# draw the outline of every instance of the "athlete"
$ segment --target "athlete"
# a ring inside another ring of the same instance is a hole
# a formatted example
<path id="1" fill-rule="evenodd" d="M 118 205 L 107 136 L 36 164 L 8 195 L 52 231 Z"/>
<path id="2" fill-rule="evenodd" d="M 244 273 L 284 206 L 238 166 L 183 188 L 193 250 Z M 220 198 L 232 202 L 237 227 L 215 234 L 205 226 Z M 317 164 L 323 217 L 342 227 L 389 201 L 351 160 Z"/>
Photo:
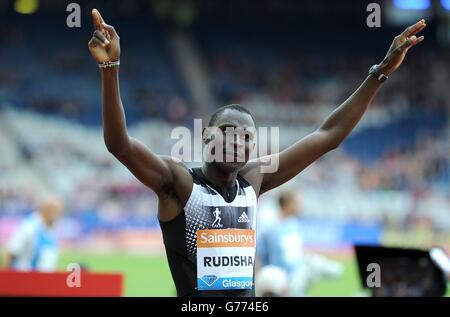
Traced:
<path id="1" fill-rule="evenodd" d="M 221 212 L 219 208 L 217 208 L 213 211 L 213 215 L 215 218 L 214 222 L 212 223 L 212 227 L 215 228 L 219 228 L 223 225 L 219 222 L 221 221 L 221 216 L 220 218 Z"/>
<path id="2" fill-rule="evenodd" d="M 159 199 L 158 215 L 171 273 L 179 296 L 254 296 L 254 271 L 257 200 L 258 196 L 287 182 L 324 154 L 338 147 L 359 121 L 384 81 L 401 65 L 409 49 L 423 41 L 424 37 L 415 35 L 426 27 L 425 20 L 421 20 L 396 37 L 382 62 L 373 66 L 361 86 L 341 105 L 331 114 L 317 130 L 284 151 L 262 158 L 248 160 L 255 146 L 251 132 L 255 125 L 252 115 L 241 105 L 231 105 L 220 108 L 213 114 L 209 122 L 209 127 L 216 127 L 224 134 L 232 128 L 243 129 L 249 133 L 237 133 L 222 144 L 208 133 L 203 134 L 204 146 L 212 152 L 221 145 L 227 160 L 208 160 L 199 168 L 189 169 L 181 162 L 170 157 L 157 155 L 139 141 L 129 136 L 127 132 L 125 116 L 119 89 L 120 39 L 113 26 L 106 24 L 99 12 L 94 8 L 92 15 L 95 30 L 88 46 L 91 53 L 101 70 L 103 96 L 102 105 L 104 138 L 107 149 L 144 184 L 156 193 Z M 278 160 L 278 169 L 271 173 L 265 173 L 262 168 L 266 163 L 265 159 Z M 220 214 L 214 211 L 220 209 Z"/>

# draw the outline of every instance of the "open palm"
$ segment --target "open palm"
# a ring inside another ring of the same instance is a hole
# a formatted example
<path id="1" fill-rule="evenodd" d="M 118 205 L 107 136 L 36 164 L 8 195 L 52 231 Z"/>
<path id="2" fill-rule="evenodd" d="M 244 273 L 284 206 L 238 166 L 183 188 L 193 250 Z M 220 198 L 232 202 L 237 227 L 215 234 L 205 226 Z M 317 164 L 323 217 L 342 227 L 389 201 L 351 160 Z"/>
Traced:
<path id="1" fill-rule="evenodd" d="M 410 26 L 403 32 L 399 35 L 395 37 L 393 42 L 389 49 L 387 54 L 382 63 L 380 64 L 383 74 L 389 75 L 399 68 L 403 61 L 407 53 L 411 48 L 420 43 L 424 40 L 424 36 L 417 37 L 416 35 L 426 27 L 426 23 L 423 19 L 418 22 Z"/>

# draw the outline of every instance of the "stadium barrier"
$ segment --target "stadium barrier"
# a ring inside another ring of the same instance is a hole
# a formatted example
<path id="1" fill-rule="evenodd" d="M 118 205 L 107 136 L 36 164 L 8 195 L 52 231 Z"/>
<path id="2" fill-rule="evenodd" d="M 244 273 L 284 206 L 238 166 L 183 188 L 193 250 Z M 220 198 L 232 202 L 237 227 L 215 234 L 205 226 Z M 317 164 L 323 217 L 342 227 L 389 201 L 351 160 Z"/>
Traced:
<path id="1" fill-rule="evenodd" d="M 44 273 L 40 272 L 23 272 L 4 270 L 0 270 L 0 296 L 51 296 L 74 297 L 119 297 L 123 296 L 123 291 L 124 279 L 122 274 L 91 273 L 84 271 L 80 271 L 80 283 L 76 286 L 68 283 L 68 279 L 71 272 Z"/>

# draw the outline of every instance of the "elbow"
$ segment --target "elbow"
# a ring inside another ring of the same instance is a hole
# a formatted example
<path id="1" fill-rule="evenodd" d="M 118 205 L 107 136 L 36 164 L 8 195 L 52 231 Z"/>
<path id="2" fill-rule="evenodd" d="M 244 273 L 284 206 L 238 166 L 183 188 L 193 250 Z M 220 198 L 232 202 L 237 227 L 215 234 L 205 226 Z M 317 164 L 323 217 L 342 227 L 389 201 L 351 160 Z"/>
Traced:
<path id="1" fill-rule="evenodd" d="M 130 152 L 130 148 L 129 144 L 118 144 L 110 142 L 107 142 L 105 139 L 105 144 L 108 151 L 111 154 L 115 157 L 120 160 L 122 158 L 126 157 Z"/>
<path id="2" fill-rule="evenodd" d="M 126 133 L 112 133 L 104 129 L 103 137 L 105 145 L 109 153 L 110 153 L 117 158 L 123 157 L 127 155 L 131 150 L 131 141 L 129 137 Z"/>
<path id="3" fill-rule="evenodd" d="M 338 139 L 330 141 L 329 147 L 329 151 L 332 151 L 337 149 L 342 143 L 344 139 Z"/>
<path id="4" fill-rule="evenodd" d="M 330 151 L 336 150 L 337 149 L 343 144 L 345 140 L 347 135 L 341 135 L 333 138 L 332 139 L 330 142 Z"/>
<path id="5" fill-rule="evenodd" d="M 125 150 L 117 149 L 112 149 L 108 148 L 108 152 L 112 155 L 117 159 L 120 161 L 128 156 L 129 151 Z"/>
<path id="6" fill-rule="evenodd" d="M 115 155 L 119 150 L 118 148 L 114 143 L 110 142 L 106 139 L 105 138 L 104 143 L 107 149 L 110 154 Z"/>
<path id="7" fill-rule="evenodd" d="M 343 134 L 336 130 L 332 130 L 320 129 L 319 132 L 323 136 L 324 144 L 326 144 L 327 151 L 331 151 L 337 149 L 343 142 L 345 138 L 345 136 L 343 136 Z"/>

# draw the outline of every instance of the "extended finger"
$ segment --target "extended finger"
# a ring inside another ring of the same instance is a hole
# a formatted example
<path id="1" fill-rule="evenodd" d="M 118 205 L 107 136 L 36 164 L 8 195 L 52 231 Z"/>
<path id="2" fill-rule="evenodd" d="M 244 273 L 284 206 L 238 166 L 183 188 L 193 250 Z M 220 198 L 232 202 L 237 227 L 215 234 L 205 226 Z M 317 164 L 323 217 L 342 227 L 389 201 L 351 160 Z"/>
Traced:
<path id="1" fill-rule="evenodd" d="M 92 15 L 94 27 L 96 30 L 100 30 L 103 22 L 104 23 L 105 23 L 100 13 L 97 9 L 93 9 L 92 11 Z"/>
<path id="2" fill-rule="evenodd" d="M 407 28 L 402 34 L 404 36 L 409 37 L 416 34 L 422 30 L 426 27 L 426 23 L 424 19 L 422 19 L 413 25 Z"/>
<path id="3" fill-rule="evenodd" d="M 401 45 L 400 50 L 403 51 L 407 50 L 423 41 L 424 40 L 424 36 L 422 36 L 418 38 L 414 35 L 410 37 Z"/>
<path id="4" fill-rule="evenodd" d="M 422 42 L 425 38 L 424 36 L 420 36 L 420 37 L 415 39 L 413 42 L 413 44 L 409 47 L 412 47 Z"/>

